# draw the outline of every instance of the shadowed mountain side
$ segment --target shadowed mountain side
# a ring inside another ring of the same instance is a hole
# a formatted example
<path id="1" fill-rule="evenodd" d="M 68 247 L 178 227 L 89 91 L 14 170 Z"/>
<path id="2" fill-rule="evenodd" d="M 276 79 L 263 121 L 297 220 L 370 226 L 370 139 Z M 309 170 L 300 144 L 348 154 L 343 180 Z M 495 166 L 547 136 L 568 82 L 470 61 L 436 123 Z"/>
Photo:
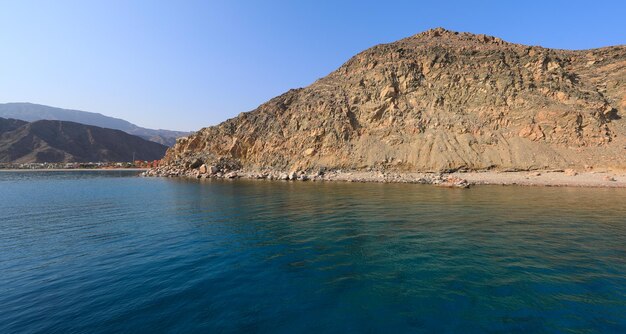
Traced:
<path id="1" fill-rule="evenodd" d="M 419 171 L 436 171 L 460 169 L 514 169 L 559 168 L 588 165 L 626 168 L 626 123 L 620 116 L 626 111 L 626 46 L 576 51 L 560 50 L 509 43 L 495 37 L 455 32 L 437 28 L 392 43 L 375 46 L 356 55 L 335 71 L 305 88 L 291 90 L 263 104 L 256 109 L 178 140 L 176 145 L 167 152 L 164 162 L 173 168 L 190 170 L 198 161 L 217 165 L 226 161 L 229 165 L 249 170 L 279 170 L 283 171 L 329 169 Z"/>
<path id="2" fill-rule="evenodd" d="M 0 117 L 7 118 L 17 119 L 31 122 L 41 120 L 54 120 L 69 121 L 78 123 L 106 128 L 121 130 L 130 134 L 139 136 L 145 139 L 159 143 L 168 146 L 174 145 L 176 138 L 188 135 L 188 132 L 143 128 L 124 120 L 107 116 L 97 113 L 58 108 L 48 106 L 29 103 L 6 103 L 0 105 Z"/>
<path id="3" fill-rule="evenodd" d="M 28 124 L 28 122 L 20 120 L 14 119 L 4 119 L 0 118 L 0 135 L 4 134 L 3 133 L 12 131 L 24 125 Z"/>
<path id="4" fill-rule="evenodd" d="M 30 123 L 9 119 L 0 119 L 0 129 L 9 129 L 0 133 L 0 162 L 5 163 L 11 162 L 18 163 L 49 162 L 117 162 L 132 161 L 134 154 L 135 160 L 154 160 L 161 159 L 168 147 L 126 133 L 122 131 L 80 124 L 72 122 L 43 120 Z"/>

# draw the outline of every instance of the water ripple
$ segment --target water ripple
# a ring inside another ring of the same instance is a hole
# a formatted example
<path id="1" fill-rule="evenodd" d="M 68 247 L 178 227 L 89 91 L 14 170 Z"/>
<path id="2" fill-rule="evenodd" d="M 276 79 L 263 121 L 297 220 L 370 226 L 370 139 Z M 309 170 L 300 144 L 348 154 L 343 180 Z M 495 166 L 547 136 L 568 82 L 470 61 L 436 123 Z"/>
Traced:
<path id="1" fill-rule="evenodd" d="M 74 172 L 70 173 L 0 173 L 0 333 L 199 332 L 420 332 L 626 332 L 626 206 L 618 198 L 626 198 L 625 189 L 600 189 L 481 187 L 461 191 L 414 185 L 300 183 L 251 181 L 207 181 L 137 178 L 131 173 Z"/>

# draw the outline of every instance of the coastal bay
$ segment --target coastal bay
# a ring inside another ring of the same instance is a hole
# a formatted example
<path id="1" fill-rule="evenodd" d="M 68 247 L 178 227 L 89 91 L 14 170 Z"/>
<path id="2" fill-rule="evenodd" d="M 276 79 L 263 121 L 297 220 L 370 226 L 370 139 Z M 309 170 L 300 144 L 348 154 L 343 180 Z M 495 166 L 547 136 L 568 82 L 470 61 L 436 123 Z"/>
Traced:
<path id="1" fill-rule="evenodd" d="M 626 24 L 626 2 L 580 3 L 569 1 L 396 1 L 389 3 L 358 1 L 56 1 L 0 1 L 0 40 L 3 46 L 0 86 L 0 334 L 221 333 L 245 334 L 510 333 L 626 334 Z"/>

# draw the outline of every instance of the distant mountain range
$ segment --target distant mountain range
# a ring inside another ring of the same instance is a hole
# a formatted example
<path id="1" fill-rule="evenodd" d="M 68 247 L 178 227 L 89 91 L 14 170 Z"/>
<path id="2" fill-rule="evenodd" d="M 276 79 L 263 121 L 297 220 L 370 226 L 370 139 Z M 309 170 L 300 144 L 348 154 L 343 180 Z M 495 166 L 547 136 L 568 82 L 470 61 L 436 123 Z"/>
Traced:
<path id="1" fill-rule="evenodd" d="M 189 135 L 189 132 L 175 131 L 159 129 L 149 129 L 140 127 L 125 120 L 107 116 L 97 113 L 52 107 L 48 106 L 30 103 L 5 103 L 0 105 L 0 117 L 9 119 L 15 119 L 30 122 L 41 120 L 55 120 L 68 121 L 105 128 L 120 130 L 133 135 L 139 136 L 145 139 L 168 146 L 174 146 L 176 138 Z"/>
<path id="2" fill-rule="evenodd" d="M 157 160 L 162 158 L 168 147 L 127 133 L 123 131 L 65 121 L 51 120 L 41 120 L 33 122 L 28 122 L 20 120 L 0 118 L 0 163 L 73 162 L 122 162 L 136 160 Z"/>

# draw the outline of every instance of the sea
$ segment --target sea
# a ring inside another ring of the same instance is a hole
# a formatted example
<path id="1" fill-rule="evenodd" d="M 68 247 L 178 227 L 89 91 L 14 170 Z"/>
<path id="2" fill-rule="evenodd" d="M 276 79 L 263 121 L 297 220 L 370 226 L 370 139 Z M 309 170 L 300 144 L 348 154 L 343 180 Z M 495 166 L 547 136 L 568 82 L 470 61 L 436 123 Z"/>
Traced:
<path id="1" fill-rule="evenodd" d="M 248 180 L 198 180 L 139 177 L 136 171 L 0 171 L 0 333 L 626 333 L 626 189 L 499 186 L 478 186 L 468 189 L 446 189 L 428 185 Z"/>

